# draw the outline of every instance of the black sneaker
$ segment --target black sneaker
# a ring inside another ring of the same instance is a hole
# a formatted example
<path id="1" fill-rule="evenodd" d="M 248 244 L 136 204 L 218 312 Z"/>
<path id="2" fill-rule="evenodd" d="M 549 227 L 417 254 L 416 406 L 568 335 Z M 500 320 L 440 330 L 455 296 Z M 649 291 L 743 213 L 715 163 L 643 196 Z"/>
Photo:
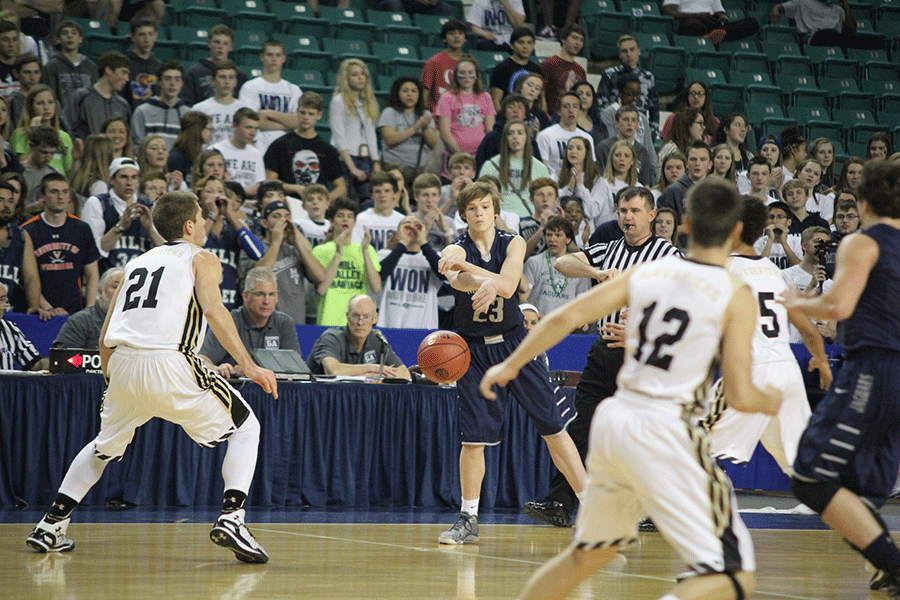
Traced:
<path id="1" fill-rule="evenodd" d="M 646 518 L 639 522 L 638 527 L 639 532 L 658 532 L 658 528 L 656 526 L 650 518 Z"/>
<path id="2" fill-rule="evenodd" d="M 538 501 L 526 502 L 522 510 L 529 516 L 535 519 L 552 525 L 556 527 L 571 527 L 571 518 L 569 510 L 561 503 L 555 500 Z"/>
<path id="3" fill-rule="evenodd" d="M 268 563 L 269 557 L 265 551 L 257 542 L 252 534 L 244 523 L 245 509 L 240 509 L 231 513 L 222 514 L 210 532 L 210 539 L 216 544 L 228 548 L 234 552 L 238 560 L 249 563 Z"/>
<path id="4" fill-rule="evenodd" d="M 877 568 L 870 579 L 870 590 L 876 591 L 886 589 L 890 583 L 890 578 L 886 572 Z"/>
<path id="5" fill-rule="evenodd" d="M 41 553 L 56 552 L 67 552 L 73 550 L 76 544 L 66 536 L 66 531 L 70 520 L 66 519 L 52 524 L 43 519 L 33 530 L 26 540 L 26 544 L 36 551 Z"/>

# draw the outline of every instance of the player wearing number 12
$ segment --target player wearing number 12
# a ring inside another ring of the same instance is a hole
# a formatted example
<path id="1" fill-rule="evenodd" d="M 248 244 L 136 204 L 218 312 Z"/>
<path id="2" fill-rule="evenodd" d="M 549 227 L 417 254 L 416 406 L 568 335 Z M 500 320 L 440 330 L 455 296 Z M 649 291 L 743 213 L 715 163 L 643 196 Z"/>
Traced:
<path id="1" fill-rule="evenodd" d="M 180 425 L 200 446 L 211 447 L 228 440 L 222 471 L 225 487 L 223 512 L 209 535 L 214 543 L 231 549 L 240 561 L 265 564 L 269 557 L 245 526 L 243 507 L 256 465 L 260 425 L 249 406 L 232 386 L 202 365 L 196 353 L 202 341 L 207 319 L 216 337 L 241 366 L 245 374 L 277 398 L 275 374 L 256 365 L 244 347 L 219 290 L 222 268 L 217 257 L 201 248 L 206 234 L 203 212 L 195 195 L 184 192 L 171 192 L 158 199 L 152 212 L 154 227 L 167 242 L 128 262 L 122 283 L 113 298 L 100 335 L 101 366 L 108 383 L 102 406 L 100 432 L 75 456 L 51 508 L 25 542 L 38 552 L 62 552 L 74 549 L 74 543 L 65 536 L 72 511 L 101 476 L 107 464 L 122 457 L 137 428 L 155 416 Z"/>
<path id="2" fill-rule="evenodd" d="M 751 341 L 756 321 L 745 316 L 754 313 L 756 303 L 749 289 L 724 268 L 731 246 L 740 236 L 742 203 L 735 186 L 722 180 L 707 179 L 689 192 L 685 225 L 691 236 L 686 258 L 671 256 L 634 267 L 544 317 L 509 358 L 487 371 L 480 391 L 490 398 L 495 385 L 507 385 L 533 358 L 560 341 L 571 330 L 629 305 L 630 317 L 626 324 L 625 363 L 619 372 L 617 393 L 597 406 L 592 422 L 588 460 L 589 484 L 577 518 L 573 544 L 535 573 L 519 598 L 549 600 L 562 598 L 581 581 L 610 561 L 622 546 L 636 538 L 637 523 L 648 514 L 691 569 L 664 598 L 680 600 L 746 598 L 755 585 L 753 548 L 749 532 L 741 520 L 726 476 L 710 456 L 708 438 L 698 422 L 713 377 L 721 362 L 726 397 L 737 410 L 775 415 L 782 401 L 777 389 L 759 390 L 751 381 Z"/>
<path id="3" fill-rule="evenodd" d="M 474 183 L 466 187 L 457 197 L 458 212 L 467 224 L 467 230 L 442 252 L 438 267 L 451 284 L 455 298 L 454 329 L 467 341 L 471 354 L 470 368 L 457 383 L 461 437 L 460 470 L 462 506 L 458 521 L 438 538 L 442 544 L 460 544 L 474 542 L 479 539 L 477 513 L 485 468 L 484 446 L 498 444 L 507 398 L 505 392 L 494 402 L 487 401 L 478 391 L 478 384 L 486 369 L 510 355 L 526 335 L 516 295 L 523 270 L 525 243 L 522 237 L 496 229 L 495 220 L 502 200 L 500 195 L 485 183 Z M 555 465 L 565 475 L 573 489 L 580 493 L 584 489 L 586 474 L 578 452 L 564 427 L 574 416 L 574 411 L 563 409 L 543 361 L 533 361 L 523 367 L 519 376 L 510 385 L 512 393 L 531 418 L 547 445 Z"/>

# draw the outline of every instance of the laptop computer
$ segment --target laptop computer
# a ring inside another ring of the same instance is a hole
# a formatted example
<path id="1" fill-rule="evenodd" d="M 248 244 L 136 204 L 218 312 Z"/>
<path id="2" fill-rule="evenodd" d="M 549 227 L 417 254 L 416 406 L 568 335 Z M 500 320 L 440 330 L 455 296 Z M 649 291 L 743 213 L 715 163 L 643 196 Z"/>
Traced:
<path id="1" fill-rule="evenodd" d="M 49 356 L 49 373 L 56 374 L 87 373 L 102 373 L 99 349 L 57 348 L 51 348 Z"/>
<path id="2" fill-rule="evenodd" d="M 285 349 L 253 349 L 252 354 L 256 362 L 262 367 L 274 371 L 277 380 L 298 381 L 312 381 L 312 376 L 306 363 L 296 351 Z"/>

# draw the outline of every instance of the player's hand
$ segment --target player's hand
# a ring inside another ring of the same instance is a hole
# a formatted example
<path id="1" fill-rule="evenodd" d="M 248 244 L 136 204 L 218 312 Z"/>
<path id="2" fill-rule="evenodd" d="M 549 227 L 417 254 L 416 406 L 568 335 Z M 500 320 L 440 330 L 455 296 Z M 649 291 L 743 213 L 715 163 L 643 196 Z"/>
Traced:
<path id="1" fill-rule="evenodd" d="M 517 376 L 519 371 L 518 369 L 514 369 L 506 364 L 505 361 L 490 368 L 485 374 L 480 384 L 479 389 L 482 395 L 489 400 L 496 400 L 497 396 L 493 389 L 494 385 L 504 386 L 511 380 Z"/>
<path id="2" fill-rule="evenodd" d="M 264 391 L 270 394 L 276 399 L 278 398 L 277 383 L 273 371 L 263 368 L 253 364 L 249 368 L 243 370 L 246 376 L 261 386 Z"/>
<path id="3" fill-rule="evenodd" d="M 788 310 L 800 308 L 804 299 L 800 292 L 793 286 L 789 286 L 788 289 L 781 293 L 776 300 L 778 303 L 783 305 Z"/>
<path id="4" fill-rule="evenodd" d="M 626 328 L 624 324 L 616 323 L 607 323 L 601 327 L 601 338 L 607 342 L 607 346 L 611 348 L 625 348 L 626 332 Z"/>
<path id="5" fill-rule="evenodd" d="M 224 363 L 213 368 L 213 369 L 219 376 L 225 379 L 228 379 L 238 375 L 239 366 L 232 365 L 228 363 Z"/>
<path id="6" fill-rule="evenodd" d="M 612 268 L 605 270 L 598 270 L 598 271 L 594 278 L 599 282 L 603 282 L 613 278 L 621 272 L 616 268 Z"/>
<path id="7" fill-rule="evenodd" d="M 819 373 L 819 385 L 821 390 L 828 390 L 833 380 L 833 375 L 831 369 L 830 363 L 827 358 L 823 361 L 816 361 L 815 358 L 811 358 L 808 367 L 808 371 L 811 372 L 818 369 Z"/>
<path id="8" fill-rule="evenodd" d="M 438 268 L 440 273 L 445 274 L 451 271 L 455 271 L 466 272 L 468 264 L 464 259 L 457 256 L 447 256 L 439 259 Z"/>
<path id="9" fill-rule="evenodd" d="M 496 285 L 493 280 L 486 280 L 481 285 L 477 291 L 472 295 L 472 306 L 475 313 L 486 313 L 497 296 L 497 290 Z"/>

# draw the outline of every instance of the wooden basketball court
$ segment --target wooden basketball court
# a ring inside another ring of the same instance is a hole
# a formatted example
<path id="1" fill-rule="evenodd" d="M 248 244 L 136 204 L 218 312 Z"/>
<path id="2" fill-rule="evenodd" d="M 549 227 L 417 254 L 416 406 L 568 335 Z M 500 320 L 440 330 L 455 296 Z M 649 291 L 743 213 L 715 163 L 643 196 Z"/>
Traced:
<path id="1" fill-rule="evenodd" d="M 431 599 L 486 600 L 514 598 L 534 569 L 568 544 L 573 530 L 533 524 L 490 524 L 489 516 L 482 522 L 480 543 L 458 547 L 438 545 L 437 536 L 453 519 L 453 514 L 438 515 L 433 524 L 411 523 L 423 519 L 394 514 L 392 519 L 406 523 L 275 523 L 279 515 L 255 511 L 249 514 L 251 529 L 272 557 L 267 565 L 247 565 L 236 561 L 232 553 L 209 542 L 209 523 L 183 519 L 164 522 L 141 516 L 138 510 L 122 518 L 157 522 L 91 523 L 88 510 L 69 527 L 69 536 L 76 541 L 75 551 L 64 554 L 35 554 L 23 544 L 33 523 L 0 524 L 0 597 L 14 599 L 66 599 L 119 600 L 124 598 L 249 599 Z M 789 599 L 830 599 L 887 598 L 883 593 L 868 592 L 868 577 L 861 558 L 850 550 L 835 533 L 826 530 L 753 529 L 760 581 L 754 598 Z M 659 533 L 640 533 L 640 541 L 571 594 L 574 599 L 654 600 L 670 588 L 683 566 Z M 816 517 L 796 517 L 816 528 Z"/>

